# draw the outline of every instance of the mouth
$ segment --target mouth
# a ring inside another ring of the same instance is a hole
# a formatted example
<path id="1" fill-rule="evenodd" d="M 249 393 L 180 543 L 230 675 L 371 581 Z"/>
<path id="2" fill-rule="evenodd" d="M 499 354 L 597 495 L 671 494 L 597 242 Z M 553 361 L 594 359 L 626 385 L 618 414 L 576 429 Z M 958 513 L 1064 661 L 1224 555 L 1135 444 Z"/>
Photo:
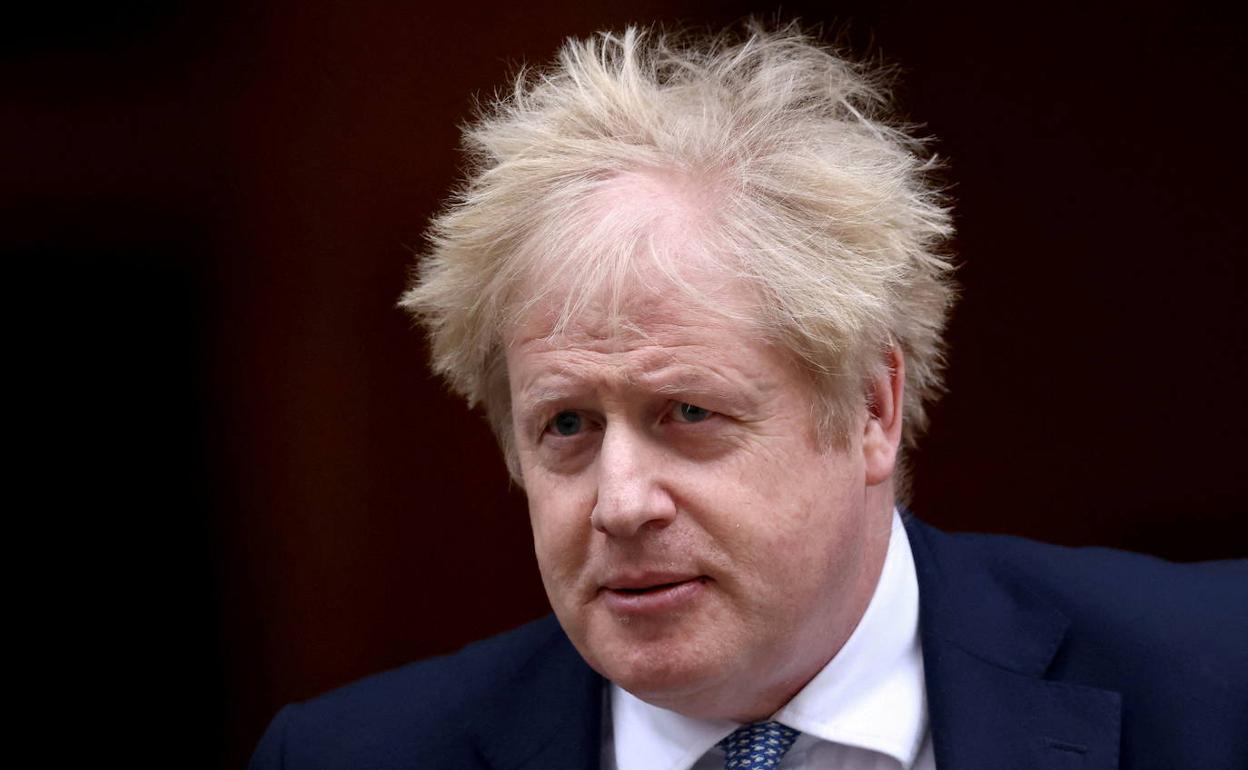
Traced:
<path id="1" fill-rule="evenodd" d="M 693 576 L 685 578 L 674 578 L 626 580 L 609 583 L 600 590 L 600 595 L 606 605 L 612 610 L 623 615 L 636 615 L 659 614 L 687 608 L 701 596 L 710 580 L 705 576 Z"/>

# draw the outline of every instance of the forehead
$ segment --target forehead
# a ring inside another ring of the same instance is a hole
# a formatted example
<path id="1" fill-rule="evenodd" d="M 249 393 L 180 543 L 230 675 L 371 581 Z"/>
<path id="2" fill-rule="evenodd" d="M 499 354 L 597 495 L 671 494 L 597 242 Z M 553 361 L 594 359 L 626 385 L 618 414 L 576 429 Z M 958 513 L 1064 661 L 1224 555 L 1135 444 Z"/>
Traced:
<path id="1" fill-rule="evenodd" d="M 506 359 L 514 406 L 524 412 L 589 391 L 601 394 L 635 392 L 696 395 L 724 399 L 742 399 L 757 391 L 765 391 L 792 377 L 789 358 L 765 341 L 753 319 L 753 294 L 742 284 L 694 276 L 692 287 L 629 287 L 614 313 L 594 302 L 561 326 L 557 326 L 558 312 L 553 307 L 537 308 L 514 328 Z"/>

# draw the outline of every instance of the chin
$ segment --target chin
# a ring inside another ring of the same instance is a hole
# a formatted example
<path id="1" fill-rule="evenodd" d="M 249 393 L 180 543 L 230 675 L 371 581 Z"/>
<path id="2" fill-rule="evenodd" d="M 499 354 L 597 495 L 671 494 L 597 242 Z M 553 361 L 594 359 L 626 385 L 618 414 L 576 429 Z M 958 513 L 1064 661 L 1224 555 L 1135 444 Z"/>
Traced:
<path id="1" fill-rule="evenodd" d="M 607 638 L 589 639 L 585 649 L 577 645 L 589 664 L 603 676 L 639 698 L 655 705 L 670 708 L 696 694 L 706 692 L 730 675 L 730 667 L 722 654 L 722 640 L 704 643 L 695 637 L 633 635 L 625 633 L 611 635 Z"/>

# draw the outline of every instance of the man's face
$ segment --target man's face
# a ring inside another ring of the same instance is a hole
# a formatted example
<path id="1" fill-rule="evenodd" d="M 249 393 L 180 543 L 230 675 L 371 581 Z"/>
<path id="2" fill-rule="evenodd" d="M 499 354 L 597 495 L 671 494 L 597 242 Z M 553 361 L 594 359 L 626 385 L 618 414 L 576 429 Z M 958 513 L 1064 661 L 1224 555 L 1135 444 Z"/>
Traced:
<path id="1" fill-rule="evenodd" d="M 762 341 L 753 326 L 695 307 L 674 292 L 635 298 L 625 332 L 589 316 L 552 339 L 547 315 L 534 314 L 512 334 L 507 357 L 517 446 L 541 574 L 555 613 L 576 647 L 594 669 L 644 700 L 694 716 L 758 719 L 783 704 L 831 658 L 852 631 L 871 596 L 887 544 L 891 509 L 867 492 L 861 437 L 867 409 L 854 416 L 855 438 L 848 448 L 823 448 L 813 432 L 814 404 L 810 379 L 784 352 Z M 702 283 L 721 306 L 750 312 L 744 291 Z"/>

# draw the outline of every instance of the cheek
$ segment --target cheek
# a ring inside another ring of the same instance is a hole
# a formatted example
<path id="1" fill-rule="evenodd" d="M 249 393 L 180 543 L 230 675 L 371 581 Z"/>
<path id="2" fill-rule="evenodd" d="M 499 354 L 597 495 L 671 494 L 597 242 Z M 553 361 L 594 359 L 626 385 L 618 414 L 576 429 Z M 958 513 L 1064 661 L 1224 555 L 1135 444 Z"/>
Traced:
<path id="1" fill-rule="evenodd" d="M 535 551 L 543 578 L 550 591 L 575 580 L 587 558 L 587 547 L 591 530 L 589 518 L 590 511 L 579 502 L 579 495 L 573 483 L 547 484 L 537 480 L 528 487 L 529 512 Z"/>
<path id="2" fill-rule="evenodd" d="M 862 485 L 857 479 L 860 471 L 847 458 L 799 453 L 781 454 L 783 461 L 766 465 L 766 472 L 742 473 L 738 475 L 733 496 L 723 500 L 722 508 L 728 515 L 720 525 L 722 536 L 748 571 L 770 585 L 782 586 L 792 581 L 807 582 L 812 574 L 826 574 L 830 562 L 837 564 L 845 562 L 856 545 L 856 530 L 862 517 Z"/>

